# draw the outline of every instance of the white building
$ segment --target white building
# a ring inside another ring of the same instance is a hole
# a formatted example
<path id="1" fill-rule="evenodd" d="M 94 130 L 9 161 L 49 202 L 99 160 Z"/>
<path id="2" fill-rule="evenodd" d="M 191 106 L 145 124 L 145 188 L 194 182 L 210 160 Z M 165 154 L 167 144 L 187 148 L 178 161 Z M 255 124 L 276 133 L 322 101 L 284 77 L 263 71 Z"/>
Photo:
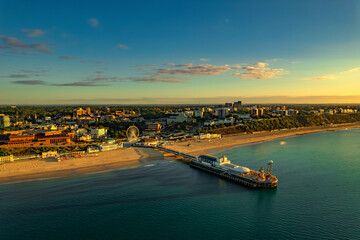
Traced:
<path id="1" fill-rule="evenodd" d="M 205 133 L 207 134 L 203 133 L 200 133 L 198 137 L 200 140 L 206 139 L 210 139 L 221 138 L 221 134 L 215 134 Z"/>
<path id="2" fill-rule="evenodd" d="M 114 150 L 118 149 L 123 148 L 123 144 L 121 143 L 117 144 L 105 144 L 99 145 L 100 152 L 101 151 L 107 151 Z"/>
<path id="3" fill-rule="evenodd" d="M 188 121 L 188 119 L 187 115 L 186 115 L 183 113 L 177 113 L 177 115 L 171 116 L 168 118 L 167 119 L 167 124 L 169 124 L 173 122 L 177 122 L 179 123 L 183 122 Z"/>
<path id="4" fill-rule="evenodd" d="M 44 158 L 57 157 L 58 154 L 57 151 L 49 151 L 47 152 L 42 152 L 42 158 Z"/>
<path id="5" fill-rule="evenodd" d="M 228 123 L 232 124 L 236 121 L 235 120 L 233 117 L 229 117 L 231 118 L 221 119 L 210 121 L 206 121 L 204 122 L 204 126 L 209 126 L 223 124 L 230 124 Z"/>
<path id="6" fill-rule="evenodd" d="M 99 138 L 105 136 L 106 136 L 107 132 L 107 129 L 103 128 L 101 129 L 97 129 L 91 128 L 90 130 L 90 134 L 92 138 Z"/>

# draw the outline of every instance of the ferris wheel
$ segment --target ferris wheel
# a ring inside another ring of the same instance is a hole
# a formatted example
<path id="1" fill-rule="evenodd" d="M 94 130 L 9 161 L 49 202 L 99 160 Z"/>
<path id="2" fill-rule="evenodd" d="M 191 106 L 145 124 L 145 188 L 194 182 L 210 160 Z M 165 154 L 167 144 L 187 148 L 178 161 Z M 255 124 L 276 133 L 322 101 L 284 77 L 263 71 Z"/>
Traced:
<path id="1" fill-rule="evenodd" d="M 126 134 L 129 142 L 136 142 L 138 139 L 139 133 L 139 129 L 135 126 L 131 126 L 127 129 Z"/>

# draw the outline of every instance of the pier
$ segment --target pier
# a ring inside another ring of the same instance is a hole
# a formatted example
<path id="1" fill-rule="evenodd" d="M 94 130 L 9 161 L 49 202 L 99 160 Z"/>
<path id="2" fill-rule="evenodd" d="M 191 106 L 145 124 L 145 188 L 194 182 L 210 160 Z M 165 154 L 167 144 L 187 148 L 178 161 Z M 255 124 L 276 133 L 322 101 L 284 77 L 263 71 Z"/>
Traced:
<path id="1" fill-rule="evenodd" d="M 159 146 L 155 146 L 157 147 L 154 147 L 154 149 L 168 153 L 169 153 L 173 154 L 177 156 L 180 156 L 188 160 L 188 161 L 195 160 L 196 160 L 196 157 L 192 155 L 184 153 L 170 149 L 163 147 Z"/>
<path id="2" fill-rule="evenodd" d="M 218 176 L 248 187 L 251 188 L 273 188 L 277 187 L 277 181 L 276 177 L 271 175 L 272 161 L 268 162 L 271 166 L 270 171 L 266 177 L 268 179 L 265 179 L 264 171 L 260 172 L 252 170 L 248 173 L 240 173 L 234 170 L 235 168 L 231 167 L 226 169 L 214 167 L 216 166 L 212 164 L 208 165 L 202 164 L 197 161 L 192 161 L 198 158 L 189 154 L 184 153 L 174 150 L 159 146 L 155 146 L 151 148 L 153 148 L 161 152 L 169 153 L 184 158 L 184 160 L 190 164 L 190 167 L 196 168 L 213 174 Z M 223 165 L 231 166 L 235 166 L 229 162 Z M 263 174 L 262 181 L 259 180 L 259 177 Z"/>

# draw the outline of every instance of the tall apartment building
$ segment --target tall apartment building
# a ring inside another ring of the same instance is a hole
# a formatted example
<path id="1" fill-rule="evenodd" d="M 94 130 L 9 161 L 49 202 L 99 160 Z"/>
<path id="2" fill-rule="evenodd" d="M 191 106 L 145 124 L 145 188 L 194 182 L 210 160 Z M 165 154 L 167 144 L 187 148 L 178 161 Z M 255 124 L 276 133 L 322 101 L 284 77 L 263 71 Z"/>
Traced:
<path id="1" fill-rule="evenodd" d="M 255 107 L 251 109 L 250 110 L 250 114 L 253 116 L 262 116 L 264 114 L 264 110 L 263 108 Z"/>
<path id="2" fill-rule="evenodd" d="M 238 101 L 233 103 L 233 107 L 234 111 L 236 111 L 242 108 L 242 101 Z"/>
<path id="3" fill-rule="evenodd" d="M 229 110 L 231 109 L 228 108 L 218 108 L 217 111 L 217 115 L 218 117 L 223 119 L 229 114 Z"/>

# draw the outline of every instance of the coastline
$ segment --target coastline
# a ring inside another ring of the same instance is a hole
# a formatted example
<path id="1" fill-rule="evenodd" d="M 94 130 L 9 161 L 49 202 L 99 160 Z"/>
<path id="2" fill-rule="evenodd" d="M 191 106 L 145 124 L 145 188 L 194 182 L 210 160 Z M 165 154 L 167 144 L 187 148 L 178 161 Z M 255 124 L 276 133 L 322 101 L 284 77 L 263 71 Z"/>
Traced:
<path id="1" fill-rule="evenodd" d="M 298 135 L 302 135 L 314 133 L 327 131 L 331 131 L 354 128 L 360 128 L 360 122 L 355 123 L 337 124 L 337 125 L 321 127 L 307 127 L 294 129 L 273 131 L 271 132 L 262 132 L 251 134 L 246 134 L 240 133 L 238 134 L 226 135 L 221 138 L 213 139 L 195 140 L 191 140 L 183 142 L 179 142 L 165 147 L 178 151 L 195 155 L 206 154 L 211 150 L 221 150 L 245 144 L 256 143 L 276 139 L 284 138 Z"/>
<path id="2" fill-rule="evenodd" d="M 21 182 L 31 180 L 51 179 L 53 178 L 74 176 L 86 173 L 108 171 L 108 170 L 138 167 L 142 166 L 145 163 L 152 160 L 159 160 L 164 159 L 163 153 L 147 148 L 125 148 L 127 149 L 122 149 L 98 153 L 98 157 L 94 154 L 87 155 L 81 158 L 65 160 L 58 162 L 53 159 L 42 159 L 21 161 L 10 163 L 0 165 L 0 184 Z"/>
<path id="3" fill-rule="evenodd" d="M 0 185 L 3 184 L 37 180 L 41 180 L 74 176 L 86 173 L 109 171 L 113 169 L 119 169 L 139 167 L 152 160 L 159 160 L 164 159 L 169 154 L 164 154 L 150 148 L 127 148 L 106 152 L 99 152 L 97 158 L 94 153 L 80 158 L 65 160 L 61 162 L 57 162 L 53 159 L 48 159 L 30 160 L 8 163 L 0 165 Z M 351 128 L 360 128 L 360 122 L 348 124 L 341 124 L 323 127 L 311 127 L 295 129 L 274 131 L 272 132 L 263 132 L 251 134 L 239 134 L 227 135 L 221 138 L 207 140 L 191 140 L 183 142 L 178 142 L 172 145 L 165 146 L 168 148 L 195 155 L 205 154 L 212 150 L 221 150 L 245 144 L 254 143 L 300 135 Z"/>

